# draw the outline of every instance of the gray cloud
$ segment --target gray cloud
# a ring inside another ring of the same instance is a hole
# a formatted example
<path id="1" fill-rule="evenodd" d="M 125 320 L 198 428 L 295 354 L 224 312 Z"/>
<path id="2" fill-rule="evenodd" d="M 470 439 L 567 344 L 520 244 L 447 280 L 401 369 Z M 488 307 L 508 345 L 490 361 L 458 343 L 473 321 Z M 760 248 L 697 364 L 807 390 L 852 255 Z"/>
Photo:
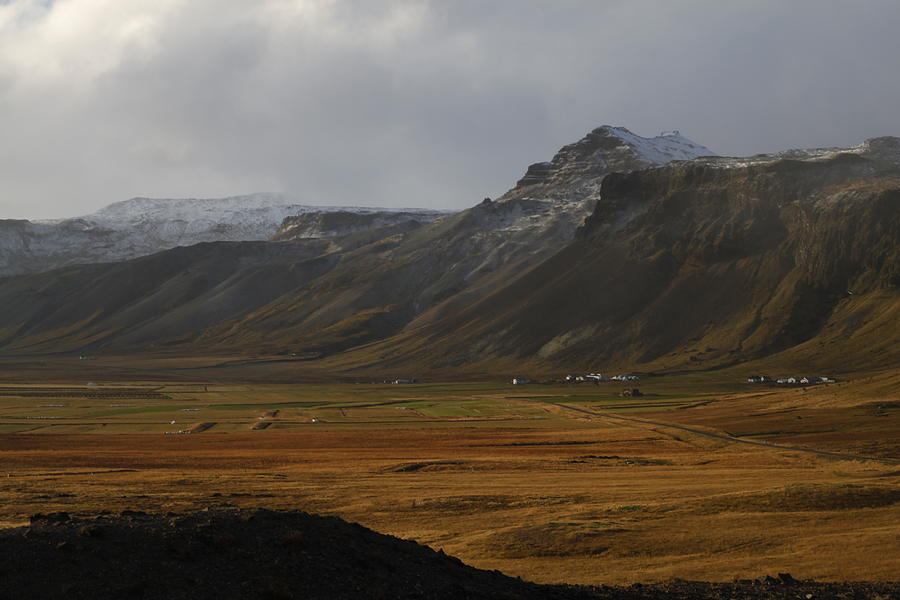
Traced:
<path id="1" fill-rule="evenodd" d="M 644 136 L 673 128 L 720 153 L 741 155 L 804 146 L 850 145 L 876 135 L 900 134 L 896 115 L 900 90 L 900 39 L 892 29 L 900 20 L 900 4 L 892 0 L 834 1 L 807 0 L 718 2 L 711 0 L 556 1 L 499 0 L 489 1 L 159 0 L 153 3 L 125 0 L 8 0 L 0 3 L 0 210 L 3 217 L 48 217 L 80 214 L 130 196 L 210 197 L 258 191 L 285 191 L 310 204 L 464 207 L 508 189 L 529 163 L 549 158 L 557 148 L 601 124 L 623 125 Z"/>

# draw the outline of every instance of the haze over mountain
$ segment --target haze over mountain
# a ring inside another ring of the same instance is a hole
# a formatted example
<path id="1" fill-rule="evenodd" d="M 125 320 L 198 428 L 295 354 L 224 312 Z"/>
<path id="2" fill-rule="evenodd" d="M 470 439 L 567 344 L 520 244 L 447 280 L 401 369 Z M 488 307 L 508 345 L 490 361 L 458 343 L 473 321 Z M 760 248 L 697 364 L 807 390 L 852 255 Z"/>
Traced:
<path id="1" fill-rule="evenodd" d="M 420 372 L 463 368 L 493 371 L 524 365 L 539 369 L 588 368 L 600 362 L 650 368 L 719 366 L 785 352 L 830 368 L 859 363 L 897 364 L 900 274 L 900 139 L 879 137 L 854 148 L 798 151 L 739 159 L 714 157 L 711 151 L 674 133 L 644 139 L 623 128 L 604 126 L 560 150 L 549 162 L 532 164 L 517 185 L 500 198 L 425 224 L 417 220 L 388 224 L 374 218 L 369 227 L 327 238 L 283 235 L 295 241 L 199 244 L 113 265 L 88 265 L 0 280 L 0 304 L 14 308 L 0 316 L 0 343 L 6 353 L 157 351 L 286 354 L 321 359 L 336 370 L 401 368 Z M 309 226 L 305 215 L 294 226 Z"/>

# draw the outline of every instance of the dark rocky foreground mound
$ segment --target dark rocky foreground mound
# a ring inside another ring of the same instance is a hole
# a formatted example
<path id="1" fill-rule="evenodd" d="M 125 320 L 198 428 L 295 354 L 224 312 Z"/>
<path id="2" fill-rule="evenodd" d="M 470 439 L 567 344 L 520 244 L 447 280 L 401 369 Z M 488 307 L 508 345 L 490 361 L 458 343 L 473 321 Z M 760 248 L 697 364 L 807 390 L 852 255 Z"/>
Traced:
<path id="1" fill-rule="evenodd" d="M 415 543 L 381 534 L 334 517 L 322 517 L 301 512 L 277 512 L 265 510 L 237 510 L 166 516 L 126 512 L 121 515 L 73 519 L 64 514 L 32 517 L 31 526 L 0 532 L 0 599 L 43 598 L 217 598 L 303 598 L 546 598 L 538 586 L 492 572 L 469 568 L 459 560 Z"/>
<path id="2" fill-rule="evenodd" d="M 387 536 L 334 517 L 322 517 L 295 511 L 233 510 L 181 515 L 153 515 L 133 512 L 74 519 L 63 513 L 34 516 L 30 526 L 0 531 L 0 595 L 1 599 L 54 598 L 164 598 L 168 599 L 293 598 L 399 598 L 618 599 L 763 598 L 868 599 L 900 597 L 900 583 L 852 583 L 830 584 L 797 581 L 788 575 L 723 585 L 683 581 L 623 588 L 536 585 L 495 572 L 471 568 L 455 558 L 410 541 Z"/>

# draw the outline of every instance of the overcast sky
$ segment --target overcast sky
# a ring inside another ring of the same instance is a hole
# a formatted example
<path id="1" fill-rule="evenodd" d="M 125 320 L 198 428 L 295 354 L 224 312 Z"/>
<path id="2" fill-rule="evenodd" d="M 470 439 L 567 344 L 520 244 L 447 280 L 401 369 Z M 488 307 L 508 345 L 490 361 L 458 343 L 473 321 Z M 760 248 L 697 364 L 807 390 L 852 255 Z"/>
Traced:
<path id="1" fill-rule="evenodd" d="M 721 154 L 740 155 L 797 147 L 854 145 L 869 137 L 900 134 L 900 3 L 895 0 L 733 0 L 431 0 L 0 0 L 0 218 L 42 218 L 78 215 L 129 197 L 216 197 L 260 191 L 284 191 L 309 204 L 464 208 L 509 189 L 530 163 L 550 159 L 557 149 L 602 124 L 621 125 L 644 137 L 673 129 Z"/>

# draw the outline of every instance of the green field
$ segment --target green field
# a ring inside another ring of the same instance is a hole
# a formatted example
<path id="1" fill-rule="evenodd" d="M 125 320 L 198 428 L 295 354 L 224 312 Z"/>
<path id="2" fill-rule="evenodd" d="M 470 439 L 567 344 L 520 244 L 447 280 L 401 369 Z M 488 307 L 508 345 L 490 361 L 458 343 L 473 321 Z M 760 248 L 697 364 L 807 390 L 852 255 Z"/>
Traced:
<path id="1" fill-rule="evenodd" d="M 628 413 L 677 409 L 716 400 L 718 395 L 742 388 L 729 382 L 703 382 L 704 391 L 698 394 L 696 381 L 686 382 L 677 377 L 657 377 L 629 384 L 538 384 L 515 386 L 505 383 L 467 383 L 288 385 L 143 384 L 139 383 L 56 386 L 7 386 L 0 395 L 0 431 L 44 433 L 140 433 L 180 431 L 201 423 L 209 424 L 204 431 L 211 433 L 244 431 L 256 426 L 260 432 L 309 426 L 418 424 L 463 422 L 471 424 L 484 423 L 554 421 L 562 418 L 553 409 L 559 404 L 568 404 L 599 411 Z M 640 386 L 646 396 L 632 398 L 620 396 L 622 389 Z M 264 428 L 257 427 L 260 422 L 268 423 Z"/>

